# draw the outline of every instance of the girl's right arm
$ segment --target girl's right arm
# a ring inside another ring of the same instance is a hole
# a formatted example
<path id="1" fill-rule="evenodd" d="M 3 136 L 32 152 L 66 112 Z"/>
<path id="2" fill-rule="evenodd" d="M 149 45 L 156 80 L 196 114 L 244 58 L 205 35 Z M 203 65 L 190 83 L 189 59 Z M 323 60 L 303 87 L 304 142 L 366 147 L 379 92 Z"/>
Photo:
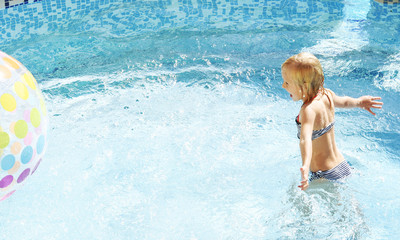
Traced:
<path id="1" fill-rule="evenodd" d="M 372 108 L 381 109 L 383 104 L 383 103 L 375 100 L 381 100 L 381 97 L 365 96 L 360 97 L 358 98 L 354 98 L 346 96 L 337 96 L 333 91 L 329 90 L 327 92 L 331 93 L 335 107 L 344 108 L 353 108 L 358 107 L 366 110 L 372 114 L 375 115 L 374 111 L 373 113 L 371 109 Z"/>

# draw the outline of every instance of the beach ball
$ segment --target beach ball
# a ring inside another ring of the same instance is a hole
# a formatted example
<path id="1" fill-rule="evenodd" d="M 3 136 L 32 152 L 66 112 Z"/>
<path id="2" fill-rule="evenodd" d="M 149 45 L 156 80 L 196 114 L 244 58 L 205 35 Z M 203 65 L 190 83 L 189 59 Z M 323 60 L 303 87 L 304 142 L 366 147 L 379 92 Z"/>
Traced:
<path id="1" fill-rule="evenodd" d="M 48 119 L 44 100 L 43 96 L 35 79 L 31 73 L 18 61 L 12 57 L 0 51 L 0 202 L 13 194 L 36 170 L 40 163 L 45 151 L 47 139 L 47 131 Z"/>

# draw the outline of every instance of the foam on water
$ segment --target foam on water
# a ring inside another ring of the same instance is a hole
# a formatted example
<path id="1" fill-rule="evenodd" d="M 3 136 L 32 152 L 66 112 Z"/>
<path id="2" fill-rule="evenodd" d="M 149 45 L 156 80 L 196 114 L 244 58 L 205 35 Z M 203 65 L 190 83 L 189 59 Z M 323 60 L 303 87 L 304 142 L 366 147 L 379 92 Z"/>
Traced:
<path id="1" fill-rule="evenodd" d="M 266 167 L 279 159 L 280 150 L 271 146 L 265 132 L 278 136 L 279 130 L 276 114 L 276 106 L 267 103 L 269 98 L 245 86 L 234 84 L 217 84 L 207 87 L 197 84 L 189 86 L 171 81 L 162 83 L 136 82 L 132 89 L 109 89 L 106 94 L 89 94 L 71 99 L 55 98 L 49 111 L 57 115 L 54 119 L 53 144 L 70 150 L 61 156 L 56 153 L 53 157 L 58 159 L 48 177 L 65 180 L 53 182 L 50 188 L 62 189 L 61 193 L 46 197 L 64 203 L 67 209 L 75 205 L 79 206 L 80 210 L 65 214 L 65 207 L 56 211 L 56 215 L 65 215 L 63 221 L 69 221 L 73 218 L 94 220 L 81 222 L 76 227 L 81 233 L 88 228 L 99 229 L 97 234 L 103 238 L 127 237 L 133 233 L 138 238 L 158 238 L 168 234 L 168 238 L 186 238 L 192 235 L 199 237 L 237 235 L 231 232 L 232 225 L 245 236 L 247 231 L 261 234 L 265 226 L 260 219 L 264 218 L 266 199 L 261 195 L 265 190 L 256 188 L 254 193 L 248 194 L 255 185 L 262 186 L 265 178 L 256 179 L 255 175 L 265 175 L 265 169 L 258 164 L 264 163 L 266 153 L 273 160 L 267 163 Z M 106 79 L 126 81 L 129 74 L 115 74 Z M 82 77 L 74 81 L 86 81 L 92 77 Z M 72 79 L 66 79 L 65 84 L 71 84 Z M 65 131 L 65 126 L 69 126 L 70 131 Z M 258 219 L 251 219 L 258 213 Z M 82 207 L 82 199 L 87 199 Z M 203 229 L 208 229 L 207 233 L 203 233 Z M 64 84 L 59 79 L 58 84 Z M 251 212 L 241 212 L 245 209 Z"/>
<path id="2" fill-rule="evenodd" d="M 397 92 L 400 92 L 400 83 L 399 72 L 398 70 L 400 66 L 399 62 L 400 58 L 400 53 L 390 56 L 385 62 L 386 64 L 384 65 L 379 69 L 380 73 L 374 80 L 376 85 L 379 87 L 390 90 L 393 90 Z"/>
<path id="3" fill-rule="evenodd" d="M 302 236 L 361 238 L 388 230 L 378 222 L 381 216 L 396 222 L 395 212 L 391 212 L 387 200 L 393 202 L 399 189 L 393 189 L 396 180 L 384 177 L 399 174 L 400 168 L 380 146 L 361 132 L 374 134 L 384 125 L 372 122 L 364 115 L 365 123 L 357 127 L 356 121 L 347 111 L 338 113 L 337 120 L 338 143 L 358 171 L 347 184 L 316 183 L 306 194 L 297 190 L 299 157 L 293 115 L 297 110 L 297 105 L 241 82 L 206 82 L 189 83 L 177 82 L 168 72 L 150 74 L 158 81 L 132 80 L 138 72 L 125 72 L 101 76 L 88 76 L 74 77 L 46 82 L 42 87 L 49 93 L 64 88 L 64 95 L 54 95 L 49 100 L 49 112 L 53 115 L 51 136 L 47 158 L 52 160 L 43 163 L 40 175 L 10 201 L 1 206 L 8 206 L 7 221 L 1 221 L 6 230 L 2 236 L 15 235 L 18 227 L 24 224 L 24 228 L 18 230 L 18 236 L 35 238 L 52 233 L 48 239 L 73 238 L 108 239 L 112 238 L 129 239 L 134 235 L 135 239 L 182 238 L 208 239 L 278 237 L 291 238 Z M 83 92 L 78 96 L 66 97 L 68 91 L 76 91 L 75 86 L 94 81 L 102 83 L 103 91 Z M 35 224 L 20 219 L 35 213 Z M 11 211 L 22 212 L 26 215 L 12 215 Z M 376 204 L 385 212 L 375 212 Z M 381 186 L 383 182 L 393 192 Z M 130 82 L 129 87 L 119 87 Z M 350 146 L 345 142 L 358 143 Z"/>

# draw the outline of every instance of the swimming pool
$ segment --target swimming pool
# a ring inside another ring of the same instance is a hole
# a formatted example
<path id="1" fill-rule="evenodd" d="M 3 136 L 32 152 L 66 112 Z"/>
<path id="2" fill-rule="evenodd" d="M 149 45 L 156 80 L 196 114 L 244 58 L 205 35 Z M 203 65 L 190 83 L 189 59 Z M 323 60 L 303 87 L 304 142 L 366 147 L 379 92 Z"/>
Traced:
<path id="1" fill-rule="evenodd" d="M 2 50 L 18 59 L 35 75 L 46 99 L 50 122 L 47 153 L 39 168 L 22 189 L 0 204 L 0 239 L 395 239 L 400 236 L 400 187 L 398 183 L 400 172 L 400 137 L 399 96 L 400 88 L 399 5 L 384 5 L 366 0 L 344 1 L 319 1 L 303 0 L 289 1 L 229 0 L 211 1 L 169 0 L 147 1 L 114 0 L 58 1 L 43 0 L 0 10 L 0 33 Z M 305 192 L 298 191 L 300 156 L 294 120 L 301 103 L 293 103 L 281 85 L 280 66 L 286 58 L 301 51 L 309 51 L 320 57 L 326 76 L 326 86 L 340 95 L 358 96 L 368 94 L 382 96 L 385 105 L 375 118 L 360 110 L 338 110 L 336 116 L 336 136 L 338 146 L 356 171 L 346 184 L 318 183 Z"/>

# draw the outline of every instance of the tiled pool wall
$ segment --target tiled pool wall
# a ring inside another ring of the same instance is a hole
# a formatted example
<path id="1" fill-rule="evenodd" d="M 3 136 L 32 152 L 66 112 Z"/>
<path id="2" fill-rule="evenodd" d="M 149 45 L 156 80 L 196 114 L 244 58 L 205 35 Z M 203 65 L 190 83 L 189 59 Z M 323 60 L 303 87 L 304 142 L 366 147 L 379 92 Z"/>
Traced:
<path id="1" fill-rule="evenodd" d="M 9 39 L 17 39 L 38 34 L 38 35 L 51 32 L 74 29 L 74 31 L 89 31 L 94 29 L 98 32 L 107 32 L 118 35 L 118 31 L 122 31 L 126 34 L 131 32 L 135 34 L 144 30 L 152 31 L 162 29 L 173 29 L 185 27 L 196 30 L 215 28 L 228 28 L 233 25 L 235 29 L 262 29 L 277 25 L 300 26 L 317 24 L 321 22 L 328 22 L 342 19 L 343 13 L 344 0 L 326 0 L 322 1 L 308 0 L 31 0 L 27 1 L 17 0 L 28 4 L 21 4 L 11 7 L 0 9 L 0 35 L 1 41 Z M 12 0 L 8 0 L 9 6 Z"/>
<path id="2" fill-rule="evenodd" d="M 326 0 L 322 1 L 310 0 L 0 0 L 0 41 L 4 43 L 14 40 L 22 39 L 55 32 L 93 31 L 117 36 L 121 34 L 136 34 L 146 31 L 156 31 L 164 29 L 177 29 L 186 27 L 192 30 L 198 30 L 214 28 L 219 29 L 247 30 L 256 29 L 262 30 L 280 26 L 299 27 L 310 26 L 315 28 L 320 23 L 325 24 L 344 19 L 345 0 Z M 383 4 L 370 0 L 373 11 L 373 17 L 378 18 L 399 17 L 398 8 L 399 4 Z"/>
<path id="3" fill-rule="evenodd" d="M 13 7 L 18 5 L 25 4 L 32 2 L 35 2 L 39 0 L 0 0 L 0 9 L 5 8 Z"/>

